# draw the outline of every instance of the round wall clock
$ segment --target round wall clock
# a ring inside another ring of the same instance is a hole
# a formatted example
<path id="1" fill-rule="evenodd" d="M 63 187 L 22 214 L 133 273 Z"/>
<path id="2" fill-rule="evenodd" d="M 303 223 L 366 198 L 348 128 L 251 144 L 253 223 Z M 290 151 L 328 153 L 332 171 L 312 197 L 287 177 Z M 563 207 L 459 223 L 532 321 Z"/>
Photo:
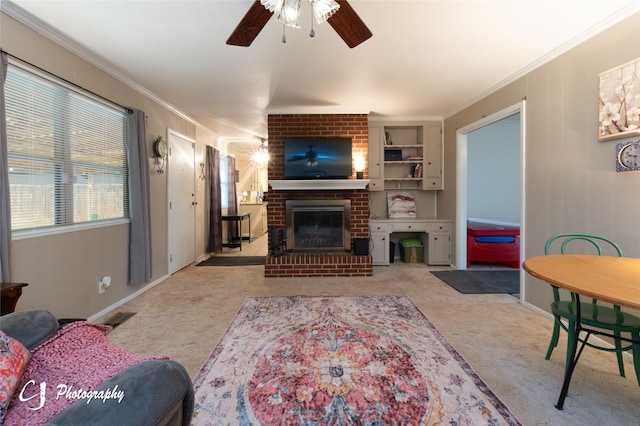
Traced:
<path id="1" fill-rule="evenodd" d="M 163 159 L 166 157 L 167 153 L 167 145 L 164 139 L 160 135 L 155 141 L 153 147 L 155 156 L 159 158 Z"/>
<path id="2" fill-rule="evenodd" d="M 640 141 L 632 141 L 630 142 L 617 143 L 616 148 L 616 172 L 633 171 L 640 171 Z"/>

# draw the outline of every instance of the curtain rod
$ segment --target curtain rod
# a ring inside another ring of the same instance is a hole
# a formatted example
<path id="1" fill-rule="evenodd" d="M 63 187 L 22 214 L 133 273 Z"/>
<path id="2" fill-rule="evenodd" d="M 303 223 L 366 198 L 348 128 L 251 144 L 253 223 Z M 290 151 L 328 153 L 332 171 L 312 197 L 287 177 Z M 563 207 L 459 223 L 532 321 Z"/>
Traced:
<path id="1" fill-rule="evenodd" d="M 131 108 L 123 106 L 118 103 L 111 100 L 107 98 L 70 81 L 55 74 L 36 65 L 14 55 L 0 48 L 0 52 L 4 53 L 8 56 L 21 62 L 40 71 L 56 78 L 66 83 L 75 87 L 91 94 L 99 98 L 115 105 L 125 110 L 130 114 L 134 112 Z"/>

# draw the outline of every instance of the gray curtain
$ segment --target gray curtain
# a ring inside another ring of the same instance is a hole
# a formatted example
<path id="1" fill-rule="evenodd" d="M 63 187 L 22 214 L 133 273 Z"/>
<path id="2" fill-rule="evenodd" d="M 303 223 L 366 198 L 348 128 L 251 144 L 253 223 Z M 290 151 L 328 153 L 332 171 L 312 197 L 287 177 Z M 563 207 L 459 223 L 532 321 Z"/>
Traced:
<path id="1" fill-rule="evenodd" d="M 238 213 L 237 203 L 236 182 L 235 158 L 228 155 L 228 175 L 227 179 L 228 185 L 228 200 L 227 215 L 237 215 Z M 228 238 L 229 242 L 240 240 L 242 238 L 241 231 L 241 224 L 238 228 L 235 221 L 228 221 Z M 240 235 L 236 234 L 240 233 Z"/>
<path id="2" fill-rule="evenodd" d="M 146 128 L 145 114 L 142 110 L 130 109 L 127 115 L 126 132 L 127 155 L 129 172 L 129 205 L 130 213 L 129 260 L 129 285 L 135 285 L 142 284 L 150 281 L 152 277 L 151 254 L 150 198 L 149 189 L 149 157 L 147 153 Z"/>
<path id="3" fill-rule="evenodd" d="M 221 188 L 219 172 L 220 168 L 220 155 L 218 150 L 208 145 L 206 148 L 207 177 L 209 208 L 209 234 L 207 240 L 207 252 L 213 253 L 222 251 L 222 222 L 221 195 Z"/>
<path id="4" fill-rule="evenodd" d="M 11 282 L 10 254 L 11 246 L 11 221 L 10 198 L 9 180 L 8 157 L 8 146 L 6 126 L 6 120 L 5 99 L 4 86 L 7 72 L 8 62 L 8 58 L 6 53 L 0 51 L 0 61 L 2 65 L 0 87 L 0 277 L 2 282 Z"/>
<path id="5" fill-rule="evenodd" d="M 237 200 L 236 183 L 236 158 L 229 156 L 228 159 L 228 212 L 229 215 L 234 215 L 238 214 Z"/>

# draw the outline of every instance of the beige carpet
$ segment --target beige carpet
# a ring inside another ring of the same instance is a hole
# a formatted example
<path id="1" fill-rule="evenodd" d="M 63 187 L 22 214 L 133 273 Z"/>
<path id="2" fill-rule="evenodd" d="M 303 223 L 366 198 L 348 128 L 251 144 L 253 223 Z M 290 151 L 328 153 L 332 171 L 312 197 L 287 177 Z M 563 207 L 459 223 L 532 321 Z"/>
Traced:
<path id="1" fill-rule="evenodd" d="M 138 313 L 109 334 L 112 340 L 135 352 L 152 355 L 168 355 L 184 365 L 193 378 L 199 370 L 239 309 L 246 297 L 304 295 L 407 295 L 525 425 L 640 425 L 640 391 L 630 360 L 626 364 L 628 379 L 618 376 L 615 356 L 587 348 L 576 370 L 563 411 L 553 408 L 560 390 L 564 365 L 565 340 L 561 340 L 550 361 L 543 360 L 552 330 L 552 321 L 524 307 L 512 296 L 503 294 L 467 295 L 459 293 L 431 274 L 425 265 L 396 263 L 386 267 L 374 267 L 374 277 L 336 279 L 332 278 L 263 278 L 263 266 L 225 267 L 188 267 L 117 310 Z"/>

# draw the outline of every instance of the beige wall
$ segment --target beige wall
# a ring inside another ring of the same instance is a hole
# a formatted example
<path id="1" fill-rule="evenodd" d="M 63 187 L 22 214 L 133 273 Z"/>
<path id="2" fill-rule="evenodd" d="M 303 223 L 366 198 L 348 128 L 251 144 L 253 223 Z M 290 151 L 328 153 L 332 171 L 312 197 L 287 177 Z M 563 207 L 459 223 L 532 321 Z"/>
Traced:
<path id="1" fill-rule="evenodd" d="M 640 14 L 637 14 L 445 120 L 445 174 L 446 190 L 438 193 L 438 217 L 456 218 L 456 130 L 526 99 L 526 171 L 525 205 L 526 223 L 524 229 L 526 257 L 541 254 L 544 240 L 553 233 L 572 230 L 595 232 L 610 236 L 618 241 L 628 256 L 640 257 L 640 222 L 636 218 L 640 205 L 638 173 L 616 174 L 613 160 L 616 141 L 597 142 L 597 115 L 598 73 L 640 57 Z M 44 308 L 61 317 L 90 317 L 128 297 L 145 286 L 131 287 L 126 284 L 128 225 L 116 226 L 14 241 L 12 268 L 14 282 L 29 282 L 18 304 L 18 309 Z M 0 45 L 6 51 L 120 104 L 144 110 L 148 117 L 148 149 L 156 135 L 165 135 L 168 127 L 196 140 L 196 165 L 204 158 L 205 145 L 220 146 L 219 136 L 184 119 L 7 16 L 0 13 Z M 162 280 L 167 274 L 166 174 L 151 173 L 151 190 L 153 255 L 153 283 Z M 548 287 L 526 276 L 526 301 L 546 310 L 551 294 Z M 203 257 L 205 250 L 205 194 L 202 186 L 197 192 L 198 205 L 196 219 L 197 257 Z M 103 296 L 97 293 L 97 281 L 104 275 L 112 276 L 112 286 Z"/>
<path id="2" fill-rule="evenodd" d="M 523 230 L 525 241 L 525 257 L 543 254 L 544 241 L 555 233 L 572 231 L 598 233 L 611 237 L 619 243 L 628 257 L 640 257 L 640 223 L 637 219 L 637 213 L 640 209 L 640 173 L 615 173 L 615 146 L 618 141 L 598 142 L 597 137 L 599 73 L 640 57 L 640 14 L 636 14 L 594 37 L 451 117 L 445 120 L 445 179 L 447 190 L 439 195 L 439 216 L 454 218 L 456 213 L 456 131 L 526 99 L 525 192 L 525 223 Z M 550 287 L 526 275 L 525 284 L 526 301 L 547 311 L 551 295 Z"/>
<path id="3" fill-rule="evenodd" d="M 59 317 L 88 318 L 106 310 L 137 292 L 166 278 L 168 270 L 167 259 L 167 175 L 155 173 L 154 161 L 151 157 L 153 140 L 159 135 L 166 136 L 168 128 L 196 140 L 196 165 L 204 160 L 205 145 L 220 146 L 219 136 L 179 116 L 173 112 L 4 14 L 0 14 L 0 40 L 3 50 L 121 105 L 144 110 L 147 116 L 147 140 L 149 152 L 152 243 L 152 279 L 148 285 L 128 286 L 128 224 L 64 233 L 42 237 L 14 240 L 12 244 L 12 281 L 29 283 L 18 303 L 17 309 L 48 309 Z M 205 219 L 204 185 L 200 185 L 197 192 L 196 230 L 197 240 L 197 257 L 205 257 L 204 229 Z M 98 295 L 98 282 L 105 275 L 112 276 L 111 286 L 103 295 Z"/>

